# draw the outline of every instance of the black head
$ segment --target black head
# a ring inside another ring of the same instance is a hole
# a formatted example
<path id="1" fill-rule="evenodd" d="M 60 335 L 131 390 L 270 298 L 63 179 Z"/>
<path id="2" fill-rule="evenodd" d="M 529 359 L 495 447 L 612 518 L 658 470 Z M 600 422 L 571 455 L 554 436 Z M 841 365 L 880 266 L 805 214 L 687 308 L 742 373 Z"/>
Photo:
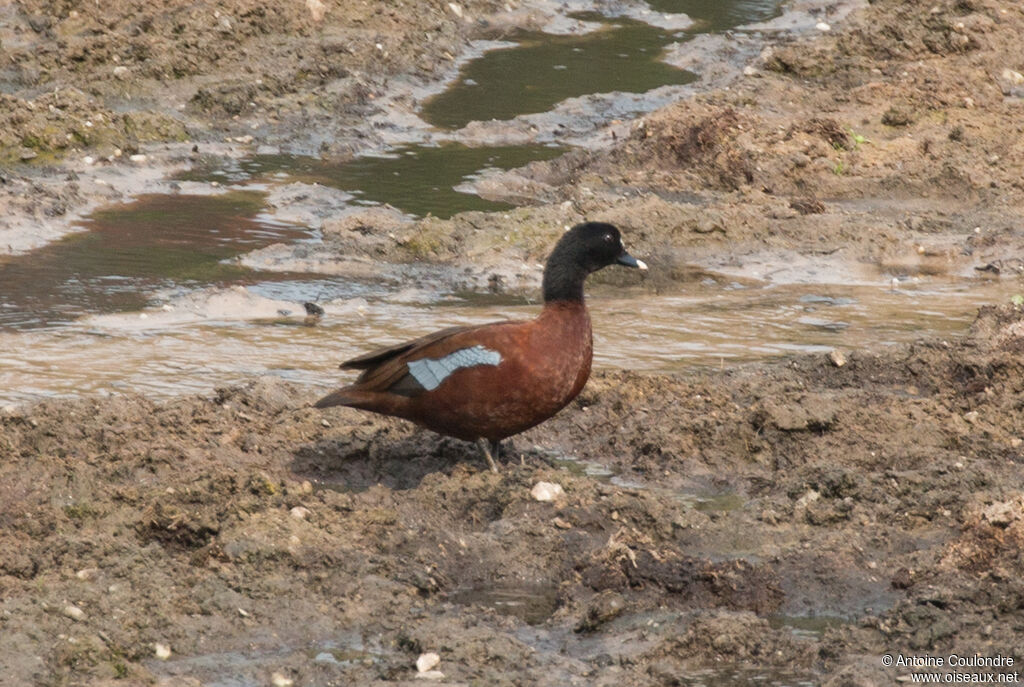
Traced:
<path id="1" fill-rule="evenodd" d="M 545 269 L 543 287 L 544 301 L 563 300 L 583 300 L 583 283 L 587 275 L 612 264 L 617 264 L 646 270 L 646 265 L 630 255 L 624 248 L 619 230 L 614 225 L 598 222 L 587 222 L 576 225 L 562 236 L 551 253 Z"/>

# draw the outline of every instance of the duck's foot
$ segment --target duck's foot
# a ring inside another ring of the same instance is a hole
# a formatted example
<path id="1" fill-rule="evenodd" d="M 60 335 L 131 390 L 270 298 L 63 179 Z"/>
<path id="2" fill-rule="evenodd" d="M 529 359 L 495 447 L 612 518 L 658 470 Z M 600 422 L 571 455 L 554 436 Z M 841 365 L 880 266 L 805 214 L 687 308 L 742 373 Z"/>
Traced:
<path id="1" fill-rule="evenodd" d="M 486 439 L 482 438 L 478 440 L 477 444 L 487 461 L 491 470 L 497 474 L 498 470 L 495 459 L 500 457 L 500 441 L 489 441 Z"/>

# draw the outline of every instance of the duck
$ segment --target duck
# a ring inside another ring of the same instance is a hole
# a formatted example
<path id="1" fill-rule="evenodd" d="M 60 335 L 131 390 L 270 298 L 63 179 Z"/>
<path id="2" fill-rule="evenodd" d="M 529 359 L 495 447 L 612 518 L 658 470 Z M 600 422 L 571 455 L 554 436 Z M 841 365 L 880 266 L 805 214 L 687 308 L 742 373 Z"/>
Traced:
<path id="1" fill-rule="evenodd" d="M 446 328 L 417 339 L 375 350 L 341 363 L 340 369 L 362 371 L 354 382 L 328 394 L 315 403 L 316 408 L 344 406 L 402 418 L 440 434 L 475 443 L 492 471 L 497 472 L 496 459 L 500 458 L 502 441 L 548 420 L 565 407 L 582 391 L 591 373 L 593 349 L 591 320 L 584 298 L 584 283 L 588 275 L 613 264 L 647 271 L 647 264 L 626 252 L 619 229 L 610 223 L 590 221 L 575 225 L 561 236 L 549 255 L 542 276 L 543 308 L 533 320 L 515 320 Z"/>

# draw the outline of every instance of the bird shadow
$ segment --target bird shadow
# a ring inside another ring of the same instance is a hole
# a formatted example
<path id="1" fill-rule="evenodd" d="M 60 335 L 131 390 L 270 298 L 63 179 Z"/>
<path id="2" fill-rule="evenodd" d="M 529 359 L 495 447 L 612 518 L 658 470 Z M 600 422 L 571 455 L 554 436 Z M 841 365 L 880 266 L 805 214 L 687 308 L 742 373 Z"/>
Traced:
<path id="1" fill-rule="evenodd" d="M 382 430 L 367 436 L 355 433 L 320 440 L 301 447 L 295 451 L 291 469 L 296 476 L 309 480 L 316 486 L 350 492 L 359 492 L 379 485 L 395 490 L 405 490 L 417 487 L 426 476 L 435 473 L 450 474 L 460 469 L 472 471 L 487 470 L 486 465 L 475 444 L 440 436 L 424 430 L 418 430 L 408 435 L 395 437 L 392 431 Z"/>

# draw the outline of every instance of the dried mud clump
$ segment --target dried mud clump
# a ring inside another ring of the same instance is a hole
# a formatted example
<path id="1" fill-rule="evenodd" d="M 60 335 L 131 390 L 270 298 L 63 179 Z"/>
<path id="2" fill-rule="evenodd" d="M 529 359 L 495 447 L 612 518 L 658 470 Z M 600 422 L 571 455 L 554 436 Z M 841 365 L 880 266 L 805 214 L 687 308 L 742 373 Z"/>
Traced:
<path id="1" fill-rule="evenodd" d="M 711 186 L 727 190 L 734 190 L 753 182 L 755 165 L 751 151 L 739 144 L 739 138 L 745 127 L 744 119 L 732 108 L 690 111 L 684 108 L 673 116 L 657 116 L 646 120 L 645 125 L 634 132 L 633 139 L 637 144 L 633 154 L 640 160 L 649 159 L 670 170 L 677 169 L 688 175 L 695 175 Z"/>

